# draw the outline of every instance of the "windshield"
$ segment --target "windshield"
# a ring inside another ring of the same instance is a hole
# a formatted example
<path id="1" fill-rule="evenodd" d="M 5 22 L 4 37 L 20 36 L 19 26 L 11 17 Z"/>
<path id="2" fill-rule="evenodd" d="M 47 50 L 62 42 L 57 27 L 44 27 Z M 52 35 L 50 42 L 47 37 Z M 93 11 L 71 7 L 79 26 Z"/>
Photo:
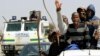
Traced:
<path id="1" fill-rule="evenodd" d="M 39 47 L 38 43 L 34 44 L 29 44 L 24 46 L 20 54 L 20 56 L 38 56 L 39 49 L 38 45 Z M 42 51 L 44 51 L 47 55 L 49 53 L 50 43 L 46 43 L 42 44 L 41 42 L 40 46 Z"/>
<path id="2" fill-rule="evenodd" d="M 25 23 L 25 25 L 24 30 L 27 31 L 32 31 L 37 30 L 38 24 L 36 23 Z"/>
<path id="3" fill-rule="evenodd" d="M 15 24 L 11 23 L 8 23 L 7 25 L 7 29 L 5 30 L 10 31 L 20 31 L 21 29 L 21 23 L 13 23 Z"/>

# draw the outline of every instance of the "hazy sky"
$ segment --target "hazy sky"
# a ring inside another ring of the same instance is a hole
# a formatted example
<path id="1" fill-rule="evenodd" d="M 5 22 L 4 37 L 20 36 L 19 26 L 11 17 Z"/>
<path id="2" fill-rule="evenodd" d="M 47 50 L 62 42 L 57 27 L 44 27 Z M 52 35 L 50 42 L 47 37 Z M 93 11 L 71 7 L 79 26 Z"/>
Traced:
<path id="1" fill-rule="evenodd" d="M 42 0 L 0 0 L 0 18 L 1 22 L 0 20 L 1 25 L 0 23 L 0 29 L 4 28 L 3 27 L 3 23 L 4 21 L 2 17 L 3 16 L 8 20 L 12 18 L 12 16 L 17 16 L 18 19 L 20 19 L 20 17 L 25 16 L 29 17 L 29 11 L 36 10 L 41 10 L 42 14 L 42 15 L 46 15 L 49 21 L 51 22 L 50 17 L 49 19 L 48 15 L 45 10 L 43 4 Z M 96 9 L 96 14 L 99 18 L 100 16 L 99 17 L 100 10 L 99 6 L 100 8 L 100 0 L 61 0 L 62 4 L 62 14 L 67 16 L 70 24 L 71 22 L 70 18 L 73 11 L 74 12 L 75 12 L 77 8 L 81 6 L 86 8 L 89 4 L 94 4 L 94 5 Z M 57 24 L 56 19 L 57 19 L 56 16 L 55 6 L 54 1 L 56 0 L 45 0 L 46 5 L 48 9 L 48 10 L 53 18 L 56 24 Z"/>

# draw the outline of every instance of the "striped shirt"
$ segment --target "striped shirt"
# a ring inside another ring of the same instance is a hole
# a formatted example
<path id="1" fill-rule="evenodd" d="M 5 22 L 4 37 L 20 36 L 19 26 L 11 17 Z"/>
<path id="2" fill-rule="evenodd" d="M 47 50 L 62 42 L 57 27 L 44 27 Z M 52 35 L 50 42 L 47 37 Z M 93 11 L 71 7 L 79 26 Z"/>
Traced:
<path id="1" fill-rule="evenodd" d="M 77 40 L 90 39 L 89 33 L 89 29 L 88 29 L 87 25 L 83 24 L 85 23 L 80 23 L 78 28 L 74 28 L 76 27 L 72 24 L 69 24 L 66 35 L 71 39 L 73 40 L 71 41 Z"/>

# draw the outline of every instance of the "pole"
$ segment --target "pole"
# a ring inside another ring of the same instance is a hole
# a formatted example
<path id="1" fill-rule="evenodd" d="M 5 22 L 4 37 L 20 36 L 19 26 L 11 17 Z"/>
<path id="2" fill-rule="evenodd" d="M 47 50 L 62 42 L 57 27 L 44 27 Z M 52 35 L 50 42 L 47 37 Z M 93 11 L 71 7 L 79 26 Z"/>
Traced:
<path id="1" fill-rule="evenodd" d="M 47 8 L 44 0 L 43 1 L 43 3 L 44 7 L 48 14 L 51 20 L 55 27 L 56 29 L 56 26 L 51 15 L 50 14 Z"/>
<path id="2" fill-rule="evenodd" d="M 38 26 L 37 30 L 38 42 L 39 54 L 39 56 L 41 56 L 41 52 L 39 51 L 41 51 L 40 40 L 39 28 L 40 26 L 40 19 L 38 17 L 38 23 L 37 21 Z"/>
<path id="3" fill-rule="evenodd" d="M 2 16 L 5 21 L 7 22 L 6 18 L 3 16 Z"/>

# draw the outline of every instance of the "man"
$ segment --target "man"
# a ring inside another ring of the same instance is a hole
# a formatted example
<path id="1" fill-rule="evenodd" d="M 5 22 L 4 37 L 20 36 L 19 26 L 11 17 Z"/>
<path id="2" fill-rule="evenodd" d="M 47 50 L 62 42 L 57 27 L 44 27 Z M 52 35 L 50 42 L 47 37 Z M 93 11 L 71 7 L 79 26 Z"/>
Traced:
<path id="1" fill-rule="evenodd" d="M 37 20 L 38 18 L 37 14 L 36 16 L 36 11 L 32 11 L 32 14 L 30 16 L 30 20 Z"/>
<path id="2" fill-rule="evenodd" d="M 100 18 L 99 19 L 96 15 L 95 17 L 95 9 L 94 5 L 90 4 L 87 8 L 87 16 L 88 20 L 99 20 Z"/>
<path id="3" fill-rule="evenodd" d="M 96 15 L 95 17 L 95 9 L 94 5 L 90 4 L 87 8 L 86 15 L 87 13 L 87 20 L 88 22 L 100 20 Z M 93 36 L 94 30 L 97 29 L 98 25 L 93 25 L 96 23 L 91 23 L 93 24 L 87 24 L 89 28 L 89 32 L 91 39 L 91 48 L 95 49 L 97 45 L 97 41 Z"/>
<path id="4" fill-rule="evenodd" d="M 64 15 L 62 15 L 63 21 L 66 25 L 70 24 L 68 22 L 68 18 Z"/>
<path id="5" fill-rule="evenodd" d="M 52 43 L 50 47 L 48 56 L 58 56 L 61 52 L 62 51 L 63 51 L 67 44 L 68 43 L 64 44 L 66 43 L 61 41 L 62 40 L 57 40 L 61 38 L 59 38 L 60 36 L 59 32 L 52 32 L 49 36 L 51 39 L 52 37 Z"/>
<path id="6" fill-rule="evenodd" d="M 78 48 L 82 49 L 86 48 L 86 42 L 83 40 L 89 40 L 90 38 L 89 34 L 89 30 L 87 26 L 88 25 L 83 24 L 85 23 L 80 23 L 80 18 L 78 13 L 76 12 L 75 11 L 72 15 L 72 19 L 73 23 L 69 25 L 68 29 L 66 33 L 66 34 L 69 38 L 69 39 L 73 40 L 71 41 L 75 43 L 80 47 Z"/>
<path id="7" fill-rule="evenodd" d="M 81 22 L 85 22 L 86 20 L 86 9 L 82 7 L 79 7 L 77 10 L 78 14 L 79 12 L 80 20 Z"/>

